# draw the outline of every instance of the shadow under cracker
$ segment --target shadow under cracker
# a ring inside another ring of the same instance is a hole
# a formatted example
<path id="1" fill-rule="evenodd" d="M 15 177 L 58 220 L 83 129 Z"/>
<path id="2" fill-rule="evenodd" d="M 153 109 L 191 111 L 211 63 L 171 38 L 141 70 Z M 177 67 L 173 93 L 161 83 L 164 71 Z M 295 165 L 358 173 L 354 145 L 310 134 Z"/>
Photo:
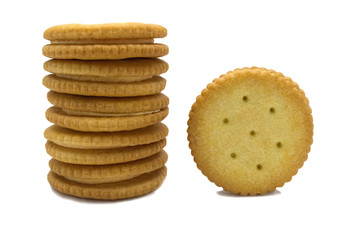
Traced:
<path id="1" fill-rule="evenodd" d="M 221 190 L 217 192 L 218 195 L 224 197 L 242 198 L 255 197 L 270 197 L 274 196 L 279 195 L 282 193 L 278 190 L 276 190 L 272 192 L 269 192 L 263 195 L 253 195 L 255 196 L 250 195 L 242 196 L 243 195 L 234 194 L 228 191 Z"/>

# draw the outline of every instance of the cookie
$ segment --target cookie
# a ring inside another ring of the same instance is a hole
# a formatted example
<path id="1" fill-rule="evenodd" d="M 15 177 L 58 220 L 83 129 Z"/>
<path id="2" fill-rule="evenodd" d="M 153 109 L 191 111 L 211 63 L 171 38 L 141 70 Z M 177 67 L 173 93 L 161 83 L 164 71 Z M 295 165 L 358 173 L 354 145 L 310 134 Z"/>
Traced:
<path id="1" fill-rule="evenodd" d="M 99 115 L 104 114 L 104 116 L 120 116 L 130 114 L 149 112 L 150 113 L 159 111 L 167 107 L 169 103 L 168 97 L 161 93 L 154 95 L 138 97 L 118 98 L 120 97 L 93 97 L 73 95 L 54 92 L 50 91 L 47 95 L 49 102 L 55 106 L 61 108 L 66 112 L 66 110 L 71 110 L 79 112 L 85 112 L 81 115 Z"/>
<path id="2" fill-rule="evenodd" d="M 52 172 L 69 180 L 74 181 L 79 183 L 92 184 L 96 184 L 116 182 L 127 180 L 134 178 L 141 175 L 158 169 L 164 166 L 166 162 L 168 157 L 165 151 L 161 151 L 161 152 L 146 158 L 126 163 L 93 166 L 91 165 L 80 165 L 65 163 L 52 158 L 49 162 L 49 166 Z"/>
<path id="3" fill-rule="evenodd" d="M 74 44 L 48 44 L 43 47 L 42 51 L 44 56 L 51 58 L 60 59 L 70 59 L 93 60 L 114 60 L 130 58 L 153 58 L 160 57 L 164 56 L 168 54 L 169 50 L 168 46 L 161 44 L 122 44 L 114 45 L 116 44 L 109 45 L 99 44 L 93 45 L 95 44 L 82 44 L 78 45 Z"/>
<path id="4" fill-rule="evenodd" d="M 48 180 L 51 186 L 58 191 L 65 194 L 83 198 L 109 200 L 124 199 L 144 195 L 153 191 L 157 189 L 161 185 L 165 178 L 167 173 L 167 169 L 165 166 L 159 169 L 139 176 L 135 178 L 129 180 L 111 183 L 97 184 L 84 184 L 71 181 L 50 171 L 48 175 Z"/>
<path id="5" fill-rule="evenodd" d="M 87 132 L 82 132 L 76 131 L 69 129 L 64 128 L 54 125 L 47 128 L 44 133 L 44 137 L 48 140 L 60 146 L 71 148 L 84 149 L 111 149 L 123 147 L 134 146 L 153 143 L 161 140 L 165 138 L 168 134 L 168 129 L 165 124 L 160 123 L 144 128 L 130 131 L 116 132 L 108 132 L 110 133 L 102 132 L 97 133 Z"/>
<path id="6" fill-rule="evenodd" d="M 59 126 L 67 128 L 78 131 L 89 132 L 104 132 L 127 131 L 146 127 L 157 123 L 163 120 L 168 114 L 168 107 L 151 113 L 147 112 L 143 114 L 138 114 L 123 116 L 86 115 L 82 112 L 70 111 L 65 112 L 63 109 L 55 107 L 50 107 L 46 112 L 46 116 L 47 120 Z"/>
<path id="7" fill-rule="evenodd" d="M 165 147 L 166 143 L 166 138 L 162 139 L 162 140 L 152 143 L 142 145 L 123 147 L 112 149 L 80 149 L 65 147 L 56 144 L 49 141 L 45 145 L 47 153 L 54 158 L 60 161 L 73 164 L 88 165 L 103 165 L 121 163 L 128 162 L 148 157 L 157 153 L 161 151 Z"/>
<path id="8" fill-rule="evenodd" d="M 188 134 L 189 146 L 197 166 L 208 179 L 225 190 L 236 194 L 247 195 L 265 194 L 272 191 L 290 181 L 306 161 L 312 143 L 313 129 L 313 121 L 309 102 L 304 93 L 291 79 L 271 70 L 253 67 L 240 69 L 228 73 L 215 80 L 204 89 L 193 105 L 189 115 L 188 126 Z"/>
<path id="9" fill-rule="evenodd" d="M 71 42 L 84 43 L 96 42 L 96 43 L 109 41 L 113 43 L 118 41 L 124 43 L 124 40 L 145 39 L 162 38 L 167 35 L 167 29 L 159 25 L 153 24 L 136 23 L 132 23 L 119 23 L 97 24 L 67 24 L 54 26 L 47 29 L 44 33 L 44 38 L 51 41 L 55 43 Z M 148 43 L 150 42 L 142 41 Z"/>
<path id="10" fill-rule="evenodd" d="M 166 84 L 166 80 L 159 76 L 154 76 L 153 78 L 146 80 L 134 82 L 103 82 L 81 81 L 75 80 L 59 77 L 54 74 L 50 74 L 43 78 L 43 85 L 49 89 L 55 91 L 55 92 L 71 94 L 87 96 L 93 96 L 116 97 L 127 97 L 140 96 L 151 95 L 159 93 L 165 88 Z"/>
<path id="11" fill-rule="evenodd" d="M 57 74 L 57 75 L 75 80 L 97 81 L 106 82 L 128 82 L 141 81 L 166 72 L 168 69 L 168 64 L 162 60 L 154 58 L 138 58 L 134 59 L 111 60 L 95 60 L 91 61 L 87 60 L 66 60 L 52 59 L 44 63 L 44 69 L 49 72 Z"/>

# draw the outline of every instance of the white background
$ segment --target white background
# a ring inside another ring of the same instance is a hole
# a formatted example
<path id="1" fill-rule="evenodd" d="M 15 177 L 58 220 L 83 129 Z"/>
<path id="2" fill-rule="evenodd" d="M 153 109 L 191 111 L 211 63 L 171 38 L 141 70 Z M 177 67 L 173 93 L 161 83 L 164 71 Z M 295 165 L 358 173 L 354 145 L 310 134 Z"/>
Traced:
<path id="1" fill-rule="evenodd" d="M 182 1 L 71 1 L 2 1 L 0 8 L 1 115 L 0 231 L 1 239 L 173 239 L 360 239 L 361 196 L 360 192 L 361 174 L 361 106 L 361 70 L 360 1 Z M 170 64 L 170 70 L 163 76 L 168 80 L 165 92 L 171 99 L 170 113 L 165 122 L 170 129 L 166 150 L 169 154 L 168 167 L 168 176 L 162 187 L 152 194 L 131 200 L 108 202 L 82 200 L 58 194 L 51 189 L 46 179 L 49 156 L 45 153 L 43 131 L 50 123 L 45 120 L 44 112 L 50 105 L 46 99 L 47 89 L 42 86 L 42 77 L 47 74 L 41 67 L 47 59 L 41 55 L 41 48 L 48 42 L 42 38 L 44 30 L 52 25 L 70 23 L 101 23 L 130 21 L 161 24 L 168 29 L 168 37 L 156 41 L 170 45 L 170 54 L 163 58 Z M 190 154 L 186 133 L 188 113 L 196 97 L 207 84 L 220 75 L 228 71 L 247 66 L 256 66 L 270 68 L 282 72 L 297 82 L 309 98 L 314 118 L 314 143 L 308 160 L 292 181 L 272 194 L 255 197 L 243 197 L 230 195 L 207 180 L 196 167 Z"/>

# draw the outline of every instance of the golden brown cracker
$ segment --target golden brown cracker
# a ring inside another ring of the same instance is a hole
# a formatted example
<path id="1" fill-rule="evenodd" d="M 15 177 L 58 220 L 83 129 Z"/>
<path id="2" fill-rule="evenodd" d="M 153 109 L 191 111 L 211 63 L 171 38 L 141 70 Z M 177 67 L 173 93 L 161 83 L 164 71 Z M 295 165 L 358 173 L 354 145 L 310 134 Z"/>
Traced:
<path id="1" fill-rule="evenodd" d="M 49 162 L 49 166 L 52 172 L 64 177 L 70 181 L 74 181 L 79 183 L 92 184 L 99 184 L 104 183 L 117 182 L 131 179 L 141 175 L 149 172 L 154 171 L 164 166 L 166 162 L 168 157 L 165 151 L 162 150 L 158 153 L 149 157 L 130 162 L 124 163 L 105 165 L 83 165 L 71 164 L 62 162 L 52 158 Z"/>
<path id="2" fill-rule="evenodd" d="M 160 76 L 156 76 L 150 79 L 141 81 L 133 82 L 106 82 L 84 81 L 75 80 L 59 77 L 54 74 L 50 74 L 43 78 L 43 85 L 47 87 L 47 88 L 56 92 L 70 94 L 89 96 L 117 97 L 126 97 L 143 96 L 156 94 L 161 92 L 165 88 L 166 84 L 166 80 Z"/>
<path id="3" fill-rule="evenodd" d="M 129 131 L 113 132 L 82 132 L 76 131 L 69 129 L 64 128 L 54 125 L 47 128 L 44 133 L 44 137 L 48 140 L 56 144 L 64 147 L 82 149 L 111 149 L 130 146 L 134 146 L 152 143 L 159 141 L 165 138 L 168 134 L 168 130 L 167 126 L 161 123 L 156 124 L 145 128 Z"/>
<path id="4" fill-rule="evenodd" d="M 106 200 L 113 200 L 130 198 L 138 196 L 144 195 L 157 189 L 163 182 L 166 177 L 167 172 L 167 168 L 165 166 L 157 170 L 147 173 L 135 178 L 129 180 L 111 183 L 97 184 L 83 184 L 72 181 L 67 180 L 67 179 L 52 172 L 49 172 L 48 176 L 48 180 L 51 186 L 58 191 L 65 194 L 74 196 L 82 198 L 97 199 Z"/>
<path id="5" fill-rule="evenodd" d="M 88 165 L 101 165 L 121 163 L 128 162 L 148 157 L 157 153 L 161 151 L 165 147 L 166 143 L 166 139 L 164 138 L 159 141 L 147 144 L 109 149 L 81 149 L 65 147 L 61 146 L 47 140 L 46 146 L 46 150 L 49 155 L 58 160 L 64 162 L 73 164 Z"/>
<path id="6" fill-rule="evenodd" d="M 69 79 L 70 80 L 83 81 L 87 82 L 114 83 L 135 83 L 140 81 L 149 80 L 156 76 L 149 75 L 139 76 L 132 76 L 128 77 L 124 76 L 88 76 L 78 75 L 60 74 L 56 74 L 56 76 L 63 78 Z"/>
<path id="7" fill-rule="evenodd" d="M 104 45 L 110 45 L 131 44 L 153 44 L 155 39 L 151 38 L 123 38 L 121 39 L 93 39 L 73 40 L 53 40 L 52 39 L 51 44 L 56 45 Z"/>
<path id="8" fill-rule="evenodd" d="M 101 40 L 133 39 L 137 39 L 141 38 L 145 39 L 152 38 L 164 38 L 167 34 L 167 29 L 159 25 L 153 24 L 147 24 L 141 23 L 132 22 L 128 23 L 118 23 L 96 24 L 69 24 L 59 25 L 53 26 L 47 29 L 44 33 L 44 38 L 51 41 L 76 41 Z"/>
<path id="9" fill-rule="evenodd" d="M 83 44 L 79 45 L 73 44 L 48 44 L 43 47 L 42 51 L 44 56 L 51 58 L 60 59 L 69 59 L 92 60 L 116 60 L 130 58 L 153 58 L 160 57 L 164 56 L 168 54 L 169 50 L 168 46 L 161 44 L 114 44 L 110 45 L 98 44 Z"/>
<path id="10" fill-rule="evenodd" d="M 60 108 L 54 107 L 50 107 L 46 112 L 46 116 L 47 120 L 59 126 L 67 128 L 78 131 L 89 132 L 106 132 L 127 131 L 146 127 L 157 123 L 163 120 L 168 114 L 168 108 L 165 108 L 157 112 L 142 115 L 128 116 L 116 116 L 112 117 L 94 116 L 84 116 L 70 115 L 65 112 Z"/>
<path id="11" fill-rule="evenodd" d="M 79 80 L 83 78 L 87 80 L 104 81 L 112 81 L 112 76 L 114 81 L 122 81 L 126 82 L 135 81 L 140 81 L 166 72 L 169 66 L 165 61 L 155 58 L 137 58 L 135 59 L 111 60 L 95 60 L 91 61 L 87 60 L 68 60 L 52 59 L 44 63 L 44 69 L 49 72 L 57 74 L 72 76 L 81 76 L 81 78 L 75 78 L 75 80 Z"/>
<path id="12" fill-rule="evenodd" d="M 100 113 L 109 114 L 124 114 L 133 113 L 152 112 L 157 111 L 163 109 L 167 107 L 169 103 L 168 97 L 161 93 L 153 95 L 148 96 L 120 98 L 118 97 L 98 97 L 82 96 L 59 93 L 53 91 L 49 91 L 47 95 L 49 102 L 55 106 L 60 108 L 82 112 Z"/>
<path id="13" fill-rule="evenodd" d="M 282 186 L 294 176 L 307 158 L 312 143 L 313 129 L 313 122 L 308 100 L 298 86 L 291 79 L 273 71 L 255 67 L 235 70 L 226 74 L 215 80 L 204 89 L 193 105 L 189 115 L 188 127 L 188 136 L 189 144 L 197 166 L 208 179 L 225 190 L 236 194 L 247 195 L 264 194 Z"/>

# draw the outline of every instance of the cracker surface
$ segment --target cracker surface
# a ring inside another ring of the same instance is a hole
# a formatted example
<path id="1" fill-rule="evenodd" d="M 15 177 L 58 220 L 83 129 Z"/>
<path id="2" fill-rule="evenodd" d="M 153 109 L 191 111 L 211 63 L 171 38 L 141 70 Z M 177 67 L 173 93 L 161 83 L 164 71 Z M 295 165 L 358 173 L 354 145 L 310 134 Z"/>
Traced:
<path id="1" fill-rule="evenodd" d="M 94 97 L 82 96 L 58 93 L 53 91 L 49 91 L 47 95 L 49 102 L 55 106 L 60 108 L 65 109 L 83 112 L 88 112 L 110 114 L 134 113 L 151 112 L 158 111 L 167 107 L 169 103 L 168 97 L 161 93 L 154 95 L 138 97 L 125 97 L 121 98 L 117 97 Z"/>
<path id="2" fill-rule="evenodd" d="M 80 183 L 91 184 L 95 184 L 115 182 L 122 181 L 134 178 L 141 175 L 155 170 L 163 167 L 166 162 L 168 157 L 165 151 L 162 150 L 158 153 L 149 157 L 130 162 L 125 163 L 102 165 L 83 165 L 71 164 L 62 162 L 52 158 L 49 162 L 49 166 L 52 172 L 64 177 L 69 180 L 74 181 Z"/>
<path id="3" fill-rule="evenodd" d="M 166 177 L 167 173 L 167 169 L 165 166 L 157 170 L 147 173 L 135 178 L 129 180 L 116 182 L 112 183 L 96 184 L 84 184 L 71 181 L 50 171 L 48 175 L 48 180 L 51 186 L 58 191 L 65 194 L 83 198 L 106 200 L 114 200 L 130 198 L 144 195 L 153 191 L 157 189 L 163 182 Z"/>
<path id="4" fill-rule="evenodd" d="M 193 105 L 189 115 L 188 128 L 188 138 L 191 151 L 197 166 L 208 179 L 225 190 L 236 194 L 249 195 L 264 194 L 282 186 L 292 178 L 303 165 L 309 153 L 313 134 L 313 122 L 309 102 L 304 93 L 292 80 L 272 70 L 254 67 L 235 70 L 226 74 L 215 80 L 204 89 Z"/>
<path id="5" fill-rule="evenodd" d="M 99 77 L 94 80 L 102 81 L 104 77 L 119 77 L 127 81 L 127 77 L 131 77 L 129 81 L 140 81 L 166 72 L 169 66 L 165 61 L 155 58 L 137 58 L 135 59 L 128 59 L 107 61 L 105 60 L 68 60 L 52 59 L 44 63 L 44 69 L 49 72 L 59 74 L 81 76 L 88 80 L 92 77 Z"/>
<path id="6" fill-rule="evenodd" d="M 110 149 L 122 147 L 142 145 L 156 142 L 161 140 L 165 138 L 168 134 L 168 130 L 167 126 L 161 123 L 158 123 L 147 127 L 130 131 L 108 132 L 84 132 L 76 131 L 54 125 L 47 128 L 44 132 L 44 137 L 48 140 L 56 144 L 64 147 L 82 149 Z"/>
<path id="7" fill-rule="evenodd" d="M 116 116 L 112 117 L 94 116 L 87 116 L 71 115 L 67 113 L 60 108 L 54 107 L 50 107 L 46 112 L 46 116 L 47 120 L 59 126 L 70 129 L 78 131 L 89 132 L 106 132 L 127 131 L 146 127 L 157 123 L 163 120 L 168 114 L 168 108 L 165 108 L 157 112 L 142 115 L 128 116 Z"/>
<path id="8" fill-rule="evenodd" d="M 153 58 L 160 57 L 164 56 L 168 54 L 169 50 L 168 46 L 161 44 L 82 44 L 78 45 L 74 44 L 48 44 L 43 47 L 42 51 L 44 56 L 51 58 L 58 59 L 69 59 L 92 60 L 115 60 L 131 58 Z"/>
<path id="9" fill-rule="evenodd" d="M 96 24 L 69 24 L 59 25 L 53 26 L 47 29 L 44 33 L 44 38 L 48 40 L 54 41 L 55 40 L 59 41 L 64 40 L 73 40 L 73 41 L 98 39 L 103 40 L 126 39 L 135 39 L 160 38 L 164 38 L 167 34 L 167 29 L 159 25 L 155 24 L 148 24 L 133 22 L 128 23 L 118 23 Z"/>
<path id="10" fill-rule="evenodd" d="M 116 97 L 124 97 L 143 96 L 156 94 L 161 92 L 165 88 L 166 84 L 166 80 L 160 76 L 156 76 L 146 80 L 134 82 L 106 82 L 88 81 L 84 81 L 74 80 L 62 77 L 56 76 L 55 74 L 51 74 L 43 77 L 43 85 L 49 89 L 55 91 L 55 92 L 71 94 L 86 96 L 93 96 Z"/>
<path id="11" fill-rule="evenodd" d="M 45 146 L 48 154 L 59 161 L 67 163 L 83 165 L 103 165 L 121 163 L 128 162 L 148 157 L 157 153 L 161 151 L 166 145 L 166 138 L 162 139 L 162 140 L 152 143 L 134 146 L 123 147 L 110 149 L 81 149 L 65 147 L 56 144 L 48 140 Z"/>

